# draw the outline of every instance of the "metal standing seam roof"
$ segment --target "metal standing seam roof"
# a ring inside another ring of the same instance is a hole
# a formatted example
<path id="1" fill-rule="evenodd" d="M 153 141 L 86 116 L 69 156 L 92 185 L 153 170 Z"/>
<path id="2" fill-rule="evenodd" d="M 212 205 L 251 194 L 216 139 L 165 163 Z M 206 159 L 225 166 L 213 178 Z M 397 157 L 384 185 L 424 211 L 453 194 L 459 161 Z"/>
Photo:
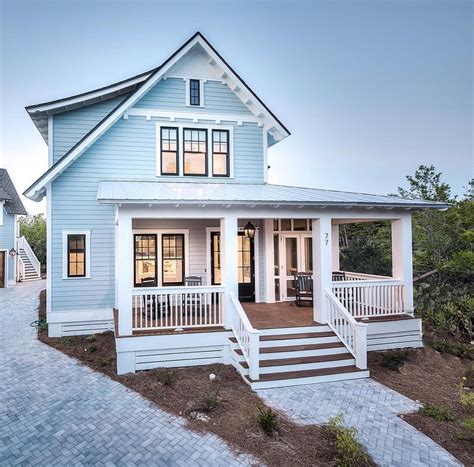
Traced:
<path id="1" fill-rule="evenodd" d="M 203 203 L 214 204 L 226 203 L 237 204 L 255 204 L 266 205 L 270 204 L 345 207 L 351 206 L 378 207 L 394 208 L 394 207 L 423 209 L 428 208 L 445 209 L 450 206 L 444 203 L 420 200 L 406 199 L 390 196 L 327 190 L 310 188 L 265 184 L 215 183 L 204 183 L 137 181 L 102 181 L 99 185 L 97 200 L 102 203 L 143 203 L 166 204 L 172 203 L 189 204 Z"/>
<path id="2" fill-rule="evenodd" d="M 1 168 L 0 171 L 0 200 L 5 201 L 4 206 L 5 211 L 9 214 L 15 214 L 26 215 L 27 213 L 10 177 L 6 169 Z"/>

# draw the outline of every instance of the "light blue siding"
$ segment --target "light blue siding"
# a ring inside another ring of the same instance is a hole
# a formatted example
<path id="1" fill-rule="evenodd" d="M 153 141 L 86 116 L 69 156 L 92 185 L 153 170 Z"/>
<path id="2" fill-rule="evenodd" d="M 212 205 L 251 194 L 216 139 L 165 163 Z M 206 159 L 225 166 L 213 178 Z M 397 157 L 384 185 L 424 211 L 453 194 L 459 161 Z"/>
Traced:
<path id="1" fill-rule="evenodd" d="M 97 124 L 114 108 L 127 96 L 120 96 L 120 97 L 108 100 L 94 105 L 71 111 L 59 114 L 53 116 L 53 162 L 55 162 L 61 157 L 70 149 Z"/>
<path id="2" fill-rule="evenodd" d="M 14 267 L 15 259 L 9 256 L 8 251 L 12 248 L 16 248 L 15 229 L 16 216 L 11 214 L 7 214 L 5 210 L 3 212 L 3 225 L 0 225 L 0 250 L 7 250 L 6 254 L 7 258 L 7 262 L 8 276 L 9 281 L 15 281 L 15 272 Z M 1 205 L 0 209 L 5 209 Z"/>
<path id="3" fill-rule="evenodd" d="M 174 78 L 169 78 L 159 82 L 143 97 L 136 103 L 134 107 L 141 108 L 184 111 L 189 111 L 195 113 L 213 113 L 226 114 L 253 115 L 244 104 L 228 86 L 219 81 L 208 81 L 203 83 L 204 93 L 204 106 L 186 106 L 186 84 L 182 79 Z"/>

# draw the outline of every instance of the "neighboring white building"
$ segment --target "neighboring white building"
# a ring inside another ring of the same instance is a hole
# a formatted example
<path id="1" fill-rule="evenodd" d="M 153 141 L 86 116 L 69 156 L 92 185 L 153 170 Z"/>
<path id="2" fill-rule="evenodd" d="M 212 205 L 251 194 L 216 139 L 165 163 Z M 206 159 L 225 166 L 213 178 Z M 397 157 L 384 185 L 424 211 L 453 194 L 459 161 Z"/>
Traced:
<path id="1" fill-rule="evenodd" d="M 48 243 L 47 313 L 50 336 L 86 334 L 115 329 L 119 373 L 166 366 L 173 367 L 219 362 L 234 365 L 253 388 L 288 385 L 367 376 L 366 350 L 421 346 L 421 321 L 413 317 L 411 211 L 421 209 L 446 209 L 444 204 L 382 196 L 267 184 L 267 150 L 291 134 L 202 35 L 198 32 L 156 69 L 103 88 L 26 108 L 49 147 L 49 168 L 24 194 L 34 201 L 47 197 Z M 388 219 L 392 225 L 393 274 L 388 278 L 339 270 L 339 225 Z M 313 306 L 295 307 L 296 281 L 307 288 L 314 283 Z"/>

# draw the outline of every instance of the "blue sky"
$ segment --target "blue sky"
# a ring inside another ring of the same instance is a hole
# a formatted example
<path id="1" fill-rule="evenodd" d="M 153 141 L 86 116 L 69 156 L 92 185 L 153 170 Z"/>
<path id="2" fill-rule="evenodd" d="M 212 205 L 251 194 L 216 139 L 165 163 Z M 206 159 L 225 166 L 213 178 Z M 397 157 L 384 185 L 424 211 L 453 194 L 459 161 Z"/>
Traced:
<path id="1" fill-rule="evenodd" d="M 18 188 L 21 192 L 46 169 L 47 148 L 24 109 L 25 106 L 78 93 L 114 82 L 155 67 L 197 30 L 202 32 L 293 133 L 290 137 L 270 150 L 270 183 L 378 193 L 393 192 L 419 164 L 434 164 L 457 193 L 461 193 L 473 171 L 473 2 L 458 0 L 434 1 L 357 1 L 132 1 L 128 0 L 44 1 L 1 0 L 1 164 L 9 170 Z M 25 206 L 32 212 L 44 211 L 44 205 L 27 201 Z"/>

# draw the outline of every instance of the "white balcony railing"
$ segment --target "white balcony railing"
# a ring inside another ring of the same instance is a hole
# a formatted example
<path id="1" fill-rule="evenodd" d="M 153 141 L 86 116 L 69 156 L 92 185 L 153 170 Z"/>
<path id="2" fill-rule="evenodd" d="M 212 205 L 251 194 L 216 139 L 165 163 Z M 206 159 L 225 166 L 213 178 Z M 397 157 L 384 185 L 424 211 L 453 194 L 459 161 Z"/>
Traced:
<path id="1" fill-rule="evenodd" d="M 210 327 L 222 327 L 224 322 L 223 312 L 224 286 L 193 286 L 191 287 L 162 287 L 144 288 L 138 287 L 132 290 L 132 330 L 155 330 L 178 329 Z"/>

